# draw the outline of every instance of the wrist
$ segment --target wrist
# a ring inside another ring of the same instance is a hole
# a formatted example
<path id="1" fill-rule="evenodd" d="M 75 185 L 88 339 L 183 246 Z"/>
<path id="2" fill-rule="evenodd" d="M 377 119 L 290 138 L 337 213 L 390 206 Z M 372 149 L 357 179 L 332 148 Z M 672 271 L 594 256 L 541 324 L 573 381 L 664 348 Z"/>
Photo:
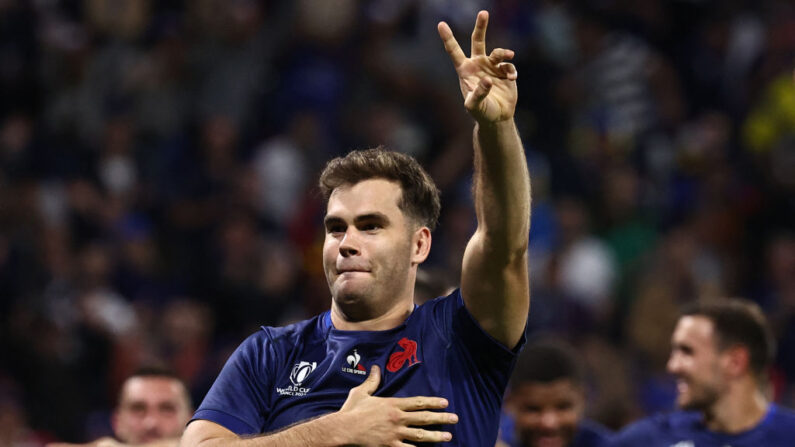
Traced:
<path id="1" fill-rule="evenodd" d="M 353 440 L 351 439 L 349 430 L 352 426 L 351 421 L 348 421 L 344 413 L 338 411 L 321 417 L 318 421 L 322 421 L 322 429 L 325 434 L 324 437 L 325 441 L 323 444 L 324 446 L 335 447 L 353 444 Z"/>
<path id="2" fill-rule="evenodd" d="M 474 129 L 476 136 L 478 133 L 482 137 L 486 137 L 490 135 L 494 136 L 495 135 L 510 133 L 516 128 L 513 118 L 495 121 L 476 121 Z"/>

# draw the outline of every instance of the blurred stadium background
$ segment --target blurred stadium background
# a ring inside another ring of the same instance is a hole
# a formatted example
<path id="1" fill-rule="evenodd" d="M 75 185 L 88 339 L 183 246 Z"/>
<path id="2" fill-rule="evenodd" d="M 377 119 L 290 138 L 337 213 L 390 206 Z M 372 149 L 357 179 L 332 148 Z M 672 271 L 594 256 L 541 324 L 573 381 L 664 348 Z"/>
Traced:
<path id="1" fill-rule="evenodd" d="M 435 23 L 446 19 L 466 43 L 477 9 L 491 10 L 488 46 L 516 49 L 520 97 L 517 121 L 524 139 L 534 187 L 531 245 L 532 307 L 529 329 L 560 334 L 576 344 L 589 368 L 589 414 L 614 429 L 647 413 L 671 408 L 676 390 L 664 368 L 678 305 L 698 297 L 743 296 L 758 302 L 769 315 L 781 346 L 769 390 L 783 405 L 795 406 L 795 7 L 785 0 L 533 0 L 292 0 L 0 0 L 0 445 L 39 445 L 47 440 L 85 441 L 109 433 L 109 413 L 120 381 L 141 364 L 164 363 L 188 380 L 194 399 L 199 402 L 232 349 L 260 325 L 281 325 L 326 310 L 329 298 L 320 260 L 323 206 L 313 187 L 324 161 L 352 149 L 383 144 L 419 157 L 443 190 L 443 213 L 431 257 L 422 270 L 417 299 L 437 295 L 456 282 L 464 245 L 475 224 L 469 194 L 471 123 L 462 107 L 454 73 L 436 33 Z"/>

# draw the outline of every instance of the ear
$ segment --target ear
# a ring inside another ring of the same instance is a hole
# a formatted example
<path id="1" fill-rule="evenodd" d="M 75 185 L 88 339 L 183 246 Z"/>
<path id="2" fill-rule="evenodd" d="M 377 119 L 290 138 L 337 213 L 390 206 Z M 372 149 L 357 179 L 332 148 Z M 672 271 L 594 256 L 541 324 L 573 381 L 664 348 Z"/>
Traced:
<path id="1" fill-rule="evenodd" d="M 118 420 L 119 418 L 118 413 L 118 409 L 114 409 L 111 415 L 111 427 L 114 434 L 118 434 L 119 432 L 119 427 Z"/>
<path id="2" fill-rule="evenodd" d="M 747 347 L 740 345 L 735 345 L 726 349 L 723 353 L 725 360 L 726 371 L 733 377 L 738 377 L 750 372 L 750 354 Z"/>
<path id="3" fill-rule="evenodd" d="M 504 404 L 503 408 L 508 414 L 512 416 L 516 416 L 517 411 L 517 406 L 516 397 L 513 391 L 509 389 L 504 397 L 503 404 Z"/>
<path id="4" fill-rule="evenodd" d="M 429 254 L 431 246 L 431 233 L 428 227 L 422 226 L 413 233 L 412 240 L 412 252 L 411 261 L 412 265 L 418 265 L 425 261 Z"/>

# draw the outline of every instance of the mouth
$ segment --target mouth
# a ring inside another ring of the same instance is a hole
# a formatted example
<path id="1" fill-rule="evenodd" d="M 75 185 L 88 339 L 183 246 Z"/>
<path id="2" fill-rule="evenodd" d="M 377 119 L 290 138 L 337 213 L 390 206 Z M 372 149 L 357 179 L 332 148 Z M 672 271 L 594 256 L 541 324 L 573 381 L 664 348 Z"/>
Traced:
<path id="1" fill-rule="evenodd" d="M 676 381 L 676 388 L 679 395 L 683 394 L 688 392 L 690 387 L 690 386 L 687 381 L 681 379 Z"/>
<path id="2" fill-rule="evenodd" d="M 564 447 L 563 440 L 562 436 L 556 435 L 542 435 L 538 437 L 537 436 L 535 445 L 538 447 Z"/>
<path id="3" fill-rule="evenodd" d="M 343 279 L 349 278 L 353 278 L 355 277 L 369 274 L 371 272 L 364 270 L 341 270 L 343 271 L 338 271 L 338 278 Z"/>
<path id="4" fill-rule="evenodd" d="M 363 273 L 367 273 L 371 272 L 368 269 L 355 267 L 348 267 L 346 268 L 338 268 L 337 270 L 337 274 L 340 275 L 346 274 Z"/>

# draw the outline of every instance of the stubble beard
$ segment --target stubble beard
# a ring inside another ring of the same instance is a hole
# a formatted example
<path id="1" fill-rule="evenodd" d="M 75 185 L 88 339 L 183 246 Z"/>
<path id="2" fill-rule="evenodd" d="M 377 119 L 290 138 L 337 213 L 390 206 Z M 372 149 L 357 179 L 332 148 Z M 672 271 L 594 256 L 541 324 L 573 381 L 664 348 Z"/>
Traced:
<path id="1" fill-rule="evenodd" d="M 712 408 L 718 400 L 720 393 L 718 387 L 713 384 L 696 384 L 691 381 L 689 384 L 689 397 L 685 400 L 683 400 L 681 395 L 677 398 L 677 403 L 680 409 L 688 411 L 699 411 L 703 412 L 708 411 Z"/>
<path id="2" fill-rule="evenodd" d="M 402 288 L 406 286 L 410 266 L 401 266 L 399 263 L 381 264 L 382 267 L 390 267 L 386 270 L 382 269 L 377 270 L 378 276 L 370 278 L 366 284 L 360 284 L 343 292 L 336 281 L 330 285 L 332 298 L 338 307 L 349 321 L 364 321 L 381 315 L 395 305 L 394 295 L 402 292 Z M 407 241 L 405 246 L 399 255 L 403 258 L 408 259 L 411 247 L 410 241 Z"/>

